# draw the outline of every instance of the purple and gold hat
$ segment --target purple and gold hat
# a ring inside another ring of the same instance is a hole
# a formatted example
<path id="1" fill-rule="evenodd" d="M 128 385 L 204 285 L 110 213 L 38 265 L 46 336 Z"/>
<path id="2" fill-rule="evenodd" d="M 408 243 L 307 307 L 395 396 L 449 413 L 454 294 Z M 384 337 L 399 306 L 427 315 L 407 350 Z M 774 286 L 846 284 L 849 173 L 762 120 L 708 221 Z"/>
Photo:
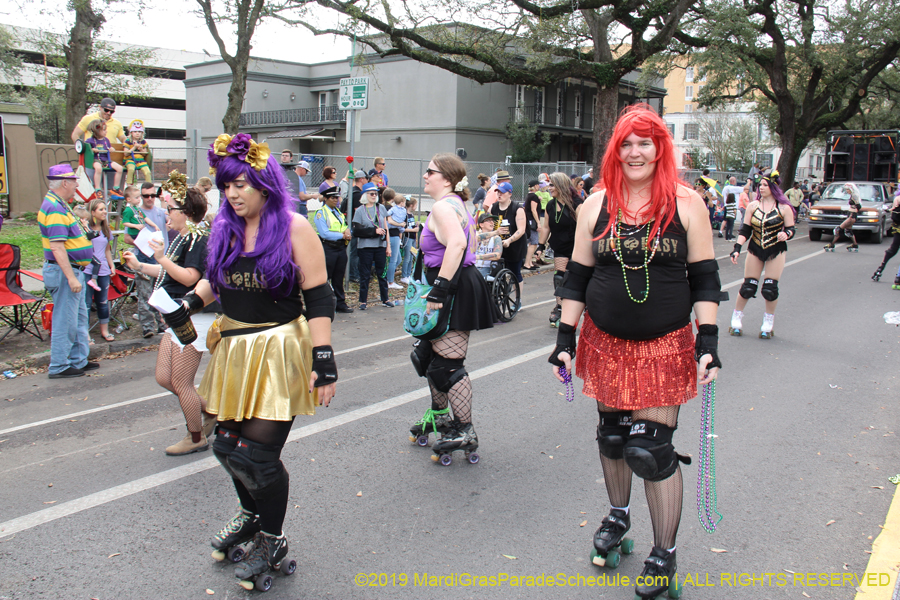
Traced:
<path id="1" fill-rule="evenodd" d="M 66 163 L 50 166 L 47 178 L 51 180 L 78 179 L 70 164 Z"/>

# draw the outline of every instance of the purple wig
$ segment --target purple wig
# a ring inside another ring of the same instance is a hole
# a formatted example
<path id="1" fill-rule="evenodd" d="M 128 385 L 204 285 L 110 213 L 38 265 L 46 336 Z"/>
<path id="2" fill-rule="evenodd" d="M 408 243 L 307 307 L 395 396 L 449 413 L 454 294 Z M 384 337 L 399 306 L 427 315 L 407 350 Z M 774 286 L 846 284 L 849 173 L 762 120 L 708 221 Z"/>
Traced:
<path id="1" fill-rule="evenodd" d="M 780 179 L 776 176 L 775 178 L 765 177 L 763 178 L 769 186 L 772 195 L 778 204 L 784 204 L 793 207 L 787 199 L 780 187 Z M 757 191 L 756 200 L 759 201 L 761 197 L 761 193 L 758 187 Z"/>
<path id="2" fill-rule="evenodd" d="M 280 166 L 273 156 L 268 157 L 266 168 L 258 172 L 248 163 L 236 156 L 231 155 L 222 158 L 217 162 L 215 179 L 218 189 L 223 192 L 226 184 L 235 181 L 242 173 L 250 186 L 267 195 L 260 214 L 260 222 L 254 250 L 244 256 L 255 258 L 257 270 L 273 298 L 283 298 L 289 294 L 299 276 L 299 270 L 293 261 L 290 234 L 291 221 L 294 213 L 290 194 Z M 244 252 L 246 220 L 236 214 L 228 201 L 223 201 L 213 223 L 208 247 L 207 270 L 208 279 L 216 294 L 221 287 L 228 287 L 225 275 Z"/>

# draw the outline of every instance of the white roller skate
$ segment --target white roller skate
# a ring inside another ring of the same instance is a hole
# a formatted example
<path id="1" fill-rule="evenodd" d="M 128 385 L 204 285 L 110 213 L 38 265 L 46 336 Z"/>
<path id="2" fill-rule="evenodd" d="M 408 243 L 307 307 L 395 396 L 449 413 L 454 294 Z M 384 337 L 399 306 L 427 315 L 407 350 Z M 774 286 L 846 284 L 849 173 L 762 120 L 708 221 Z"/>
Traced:
<path id="1" fill-rule="evenodd" d="M 734 310 L 731 322 L 731 326 L 729 328 L 729 334 L 733 336 L 742 336 L 742 323 L 743 313 L 742 311 Z"/>
<path id="2" fill-rule="evenodd" d="M 759 336 L 762 339 L 769 339 L 774 337 L 773 329 L 774 325 L 774 314 L 765 313 Z"/>

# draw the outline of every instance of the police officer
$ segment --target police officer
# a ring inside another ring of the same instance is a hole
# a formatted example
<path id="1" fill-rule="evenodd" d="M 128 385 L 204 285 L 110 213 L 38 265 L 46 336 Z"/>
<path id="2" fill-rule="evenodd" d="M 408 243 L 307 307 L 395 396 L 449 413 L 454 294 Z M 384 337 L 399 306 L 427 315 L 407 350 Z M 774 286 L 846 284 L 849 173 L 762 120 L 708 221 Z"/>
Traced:
<path id="1" fill-rule="evenodd" d="M 352 313 L 353 309 L 347 306 L 344 289 L 344 277 L 348 259 L 346 247 L 351 237 L 351 232 L 348 226 L 346 219 L 339 209 L 340 199 L 340 191 L 338 187 L 330 187 L 321 193 L 325 205 L 316 211 L 314 220 L 317 232 L 322 242 L 326 261 L 327 276 L 331 283 L 336 300 L 336 312 L 343 313 Z"/>

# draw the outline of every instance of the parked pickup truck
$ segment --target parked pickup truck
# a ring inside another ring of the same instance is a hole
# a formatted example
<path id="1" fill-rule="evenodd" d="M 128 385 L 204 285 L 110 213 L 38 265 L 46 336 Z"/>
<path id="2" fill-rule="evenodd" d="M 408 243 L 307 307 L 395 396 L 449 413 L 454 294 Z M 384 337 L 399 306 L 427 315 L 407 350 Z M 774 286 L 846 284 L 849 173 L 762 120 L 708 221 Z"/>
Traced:
<path id="1" fill-rule="evenodd" d="M 881 243 L 885 234 L 889 233 L 891 225 L 890 212 L 890 201 L 887 190 L 883 183 L 867 181 L 835 182 L 827 186 L 820 200 L 810 209 L 809 224 L 809 238 L 813 241 L 821 240 L 823 232 L 831 236 L 834 229 L 849 216 L 849 195 L 844 189 L 845 183 L 854 183 L 859 190 L 862 208 L 852 229 L 856 232 L 869 232 L 868 239 L 877 244 Z"/>

